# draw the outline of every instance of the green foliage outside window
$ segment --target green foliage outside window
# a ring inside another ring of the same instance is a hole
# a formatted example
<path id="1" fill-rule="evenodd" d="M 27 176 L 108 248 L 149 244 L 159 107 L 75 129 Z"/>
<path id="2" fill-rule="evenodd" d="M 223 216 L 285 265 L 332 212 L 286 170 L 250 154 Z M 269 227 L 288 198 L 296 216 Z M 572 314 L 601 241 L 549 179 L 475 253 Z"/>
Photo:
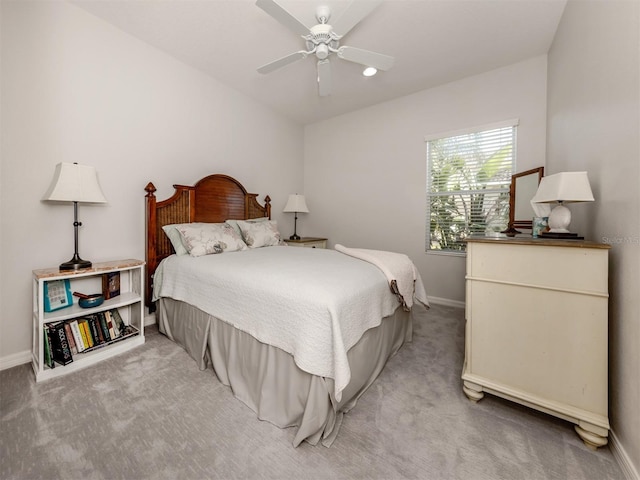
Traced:
<path id="1" fill-rule="evenodd" d="M 427 186 L 428 206 L 427 251 L 465 252 L 464 239 L 473 234 L 486 234 L 492 232 L 499 232 L 507 228 L 509 213 L 509 187 L 514 164 L 515 126 L 431 140 L 427 141 L 427 169 L 428 173 Z"/>

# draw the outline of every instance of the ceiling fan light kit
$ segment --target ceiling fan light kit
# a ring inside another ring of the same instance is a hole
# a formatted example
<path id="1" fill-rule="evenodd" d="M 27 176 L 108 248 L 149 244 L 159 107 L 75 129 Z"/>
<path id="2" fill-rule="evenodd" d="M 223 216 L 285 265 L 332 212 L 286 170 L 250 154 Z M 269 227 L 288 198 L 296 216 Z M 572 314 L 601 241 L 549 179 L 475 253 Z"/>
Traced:
<path id="1" fill-rule="evenodd" d="M 298 51 L 257 68 L 258 73 L 266 74 L 314 54 L 318 60 L 317 65 L 317 71 L 318 91 L 320 96 L 327 96 L 331 94 L 331 69 L 329 59 L 330 55 L 335 54 L 338 58 L 370 67 L 364 70 L 369 73 L 362 72 L 366 76 L 372 76 L 379 70 L 387 71 L 393 66 L 394 58 L 390 56 L 354 47 L 340 46 L 340 40 L 365 17 L 379 5 L 382 1 L 352 1 L 340 17 L 332 25 L 328 23 L 331 17 L 331 12 L 329 6 L 319 6 L 316 11 L 316 19 L 319 23 L 309 28 L 273 0 L 257 0 L 256 5 L 282 24 L 294 32 L 301 35 L 305 41 L 307 50 Z"/>

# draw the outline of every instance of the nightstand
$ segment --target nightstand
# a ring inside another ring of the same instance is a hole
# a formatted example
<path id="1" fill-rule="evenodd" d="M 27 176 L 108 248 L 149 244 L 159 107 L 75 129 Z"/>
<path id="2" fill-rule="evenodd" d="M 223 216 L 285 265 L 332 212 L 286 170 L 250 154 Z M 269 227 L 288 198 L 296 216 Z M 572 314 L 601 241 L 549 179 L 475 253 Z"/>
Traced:
<path id="1" fill-rule="evenodd" d="M 283 241 L 289 246 L 299 247 L 316 248 L 322 248 L 322 249 L 326 248 L 327 239 L 325 238 L 307 237 L 303 237 L 298 240 L 293 240 L 287 239 Z"/>

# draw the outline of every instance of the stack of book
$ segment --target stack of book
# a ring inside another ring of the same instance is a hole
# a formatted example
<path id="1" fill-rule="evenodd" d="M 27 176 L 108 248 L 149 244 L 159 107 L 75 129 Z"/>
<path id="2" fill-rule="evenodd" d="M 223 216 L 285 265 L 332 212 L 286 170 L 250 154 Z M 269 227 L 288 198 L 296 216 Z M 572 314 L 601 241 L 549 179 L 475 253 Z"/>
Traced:
<path id="1" fill-rule="evenodd" d="M 125 324 L 118 310 L 114 309 L 56 323 L 44 325 L 44 362 L 49 368 L 54 368 L 56 363 L 66 365 L 73 361 L 73 355 L 90 351 L 134 335 L 139 333 L 135 327 Z"/>

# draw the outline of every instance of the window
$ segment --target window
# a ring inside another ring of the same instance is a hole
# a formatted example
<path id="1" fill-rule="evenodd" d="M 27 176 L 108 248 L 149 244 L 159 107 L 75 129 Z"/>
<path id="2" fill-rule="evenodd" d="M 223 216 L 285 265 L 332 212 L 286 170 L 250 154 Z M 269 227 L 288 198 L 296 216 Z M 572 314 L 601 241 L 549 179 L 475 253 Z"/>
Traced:
<path id="1" fill-rule="evenodd" d="M 427 138 L 427 223 L 426 252 L 464 253 L 466 245 L 463 240 L 471 234 L 499 232 L 507 228 L 509 216 L 509 188 L 515 165 L 515 152 L 517 119 L 468 131 Z"/>

